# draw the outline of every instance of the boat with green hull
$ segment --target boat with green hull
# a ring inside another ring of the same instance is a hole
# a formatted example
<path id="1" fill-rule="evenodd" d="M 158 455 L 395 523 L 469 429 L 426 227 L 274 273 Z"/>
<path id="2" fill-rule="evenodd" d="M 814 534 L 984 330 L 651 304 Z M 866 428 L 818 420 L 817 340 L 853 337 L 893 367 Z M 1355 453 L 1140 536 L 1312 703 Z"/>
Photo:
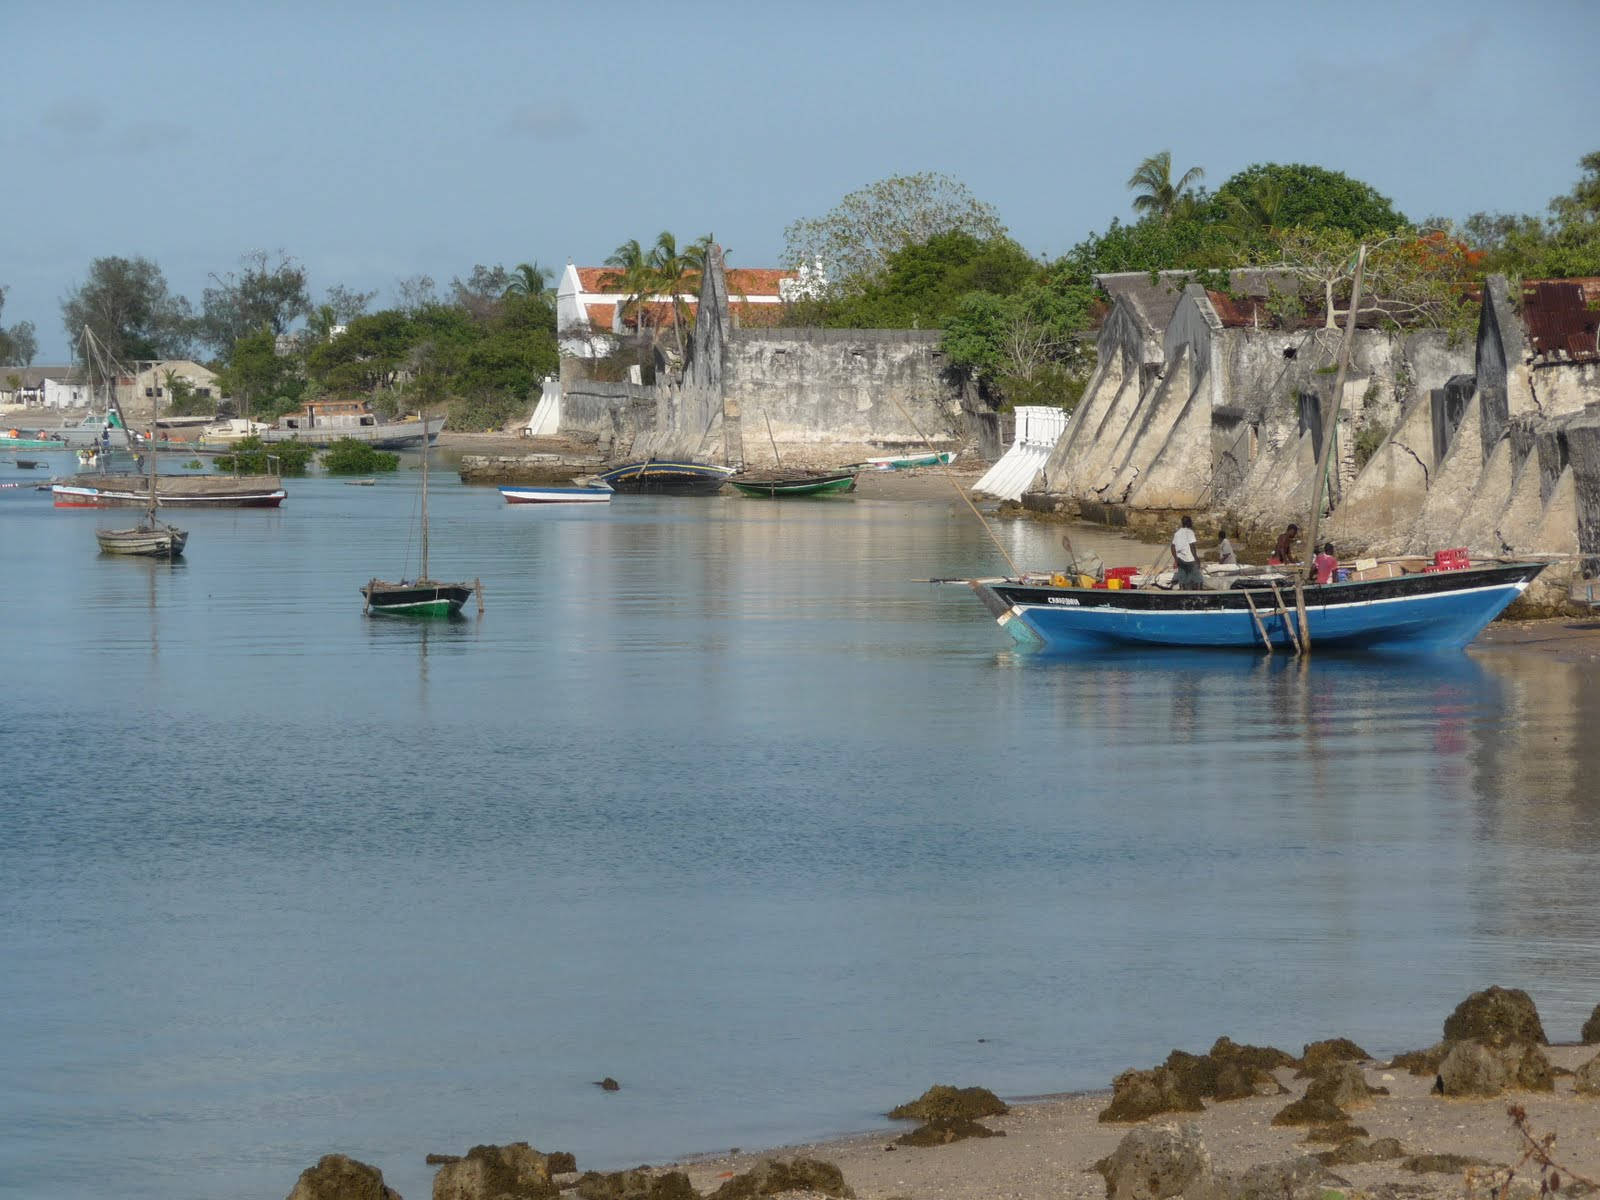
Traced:
<path id="1" fill-rule="evenodd" d="M 744 495 L 766 498 L 806 497 L 844 493 L 855 489 L 856 472 L 853 468 L 831 472 L 779 471 L 730 477 L 728 482 Z"/>

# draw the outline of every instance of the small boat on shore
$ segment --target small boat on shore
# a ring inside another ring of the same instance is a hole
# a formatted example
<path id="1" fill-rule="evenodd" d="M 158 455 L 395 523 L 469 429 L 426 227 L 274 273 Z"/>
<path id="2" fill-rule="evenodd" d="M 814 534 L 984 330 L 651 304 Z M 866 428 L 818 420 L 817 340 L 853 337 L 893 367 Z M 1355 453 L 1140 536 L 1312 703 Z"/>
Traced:
<path id="1" fill-rule="evenodd" d="M 1300 622 L 1276 581 L 1241 577 L 1227 590 L 1167 590 L 1156 587 L 1063 586 L 1065 576 L 1025 575 L 1019 578 L 969 580 L 969 584 L 998 623 L 1020 644 L 1049 651 L 1088 651 L 1135 647 L 1299 649 Z M 1526 560 L 1397 573 L 1386 577 L 1302 586 L 1304 629 L 1316 650 L 1434 652 L 1462 649 L 1529 586 L 1548 563 Z"/>
<path id="2" fill-rule="evenodd" d="M 513 486 L 507 485 L 499 489 L 506 502 L 512 504 L 584 504 L 609 502 L 614 493 L 610 487 L 584 486 L 557 487 Z"/>
<path id="3" fill-rule="evenodd" d="M 597 475 L 597 479 L 619 494 L 648 494 L 694 496 L 716 494 L 735 472 L 734 468 L 693 462 L 649 459 L 622 465 Z"/>
<path id="4" fill-rule="evenodd" d="M 301 411 L 281 417 L 273 427 L 261 430 L 258 435 L 264 443 L 294 442 L 324 449 L 341 439 L 358 441 L 378 449 L 396 449 L 417 446 L 435 440 L 445 424 L 446 417 L 388 422 L 380 421 L 368 402 L 351 400 L 319 400 L 307 402 Z"/>
<path id="5" fill-rule="evenodd" d="M 770 498 L 801 497 L 844 493 L 855 489 L 857 471 L 854 467 L 822 472 L 812 472 L 800 470 L 782 470 L 734 475 L 728 481 L 735 489 L 748 496 Z"/>
<path id="6" fill-rule="evenodd" d="M 898 470 L 951 464 L 958 451 L 943 451 L 906 455 L 873 457 L 865 460 L 861 465 L 869 469 L 886 470 Z"/>

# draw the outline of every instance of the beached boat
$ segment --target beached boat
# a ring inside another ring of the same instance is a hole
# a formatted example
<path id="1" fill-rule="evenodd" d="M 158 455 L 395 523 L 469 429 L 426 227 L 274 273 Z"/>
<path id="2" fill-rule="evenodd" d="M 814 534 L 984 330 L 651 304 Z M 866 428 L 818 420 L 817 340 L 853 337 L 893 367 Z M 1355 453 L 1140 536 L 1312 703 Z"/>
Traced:
<path id="1" fill-rule="evenodd" d="M 420 570 L 417 579 L 392 582 L 373 578 L 360 589 L 364 599 L 364 613 L 418 617 L 447 617 L 456 615 L 474 593 L 479 594 L 479 612 L 483 611 L 480 582 L 443 582 L 429 578 L 428 449 L 424 446 L 421 458 L 420 509 Z"/>
<path id="2" fill-rule="evenodd" d="M 265 443 L 292 442 L 327 449 L 335 440 L 348 439 L 364 443 L 378 449 L 394 449 L 422 445 L 425 434 L 429 442 L 435 440 L 445 424 L 446 417 L 390 422 L 381 422 L 367 401 L 345 400 L 319 400 L 307 402 L 301 411 L 281 417 L 274 426 L 258 433 Z"/>
<path id="3" fill-rule="evenodd" d="M 851 491 L 855 487 L 856 471 L 853 467 L 829 472 L 810 472 L 798 470 L 783 470 L 735 475 L 727 481 L 743 494 L 756 497 L 775 498 L 826 495 Z"/>
<path id="4" fill-rule="evenodd" d="M 27 436 L 22 430 L 11 429 L 0 435 L 0 450 L 59 450 L 69 448 L 64 439 L 48 430 L 38 430 L 35 436 Z"/>
<path id="5" fill-rule="evenodd" d="M 950 464 L 956 456 L 957 450 L 893 456 L 884 456 L 868 458 L 861 465 L 870 469 L 885 470 L 897 470 Z"/>
<path id="6" fill-rule="evenodd" d="M 590 487 L 578 486 L 564 487 L 502 486 L 499 490 L 509 504 L 558 504 L 581 503 L 607 503 L 614 493 L 610 487 Z"/>
<path id="7" fill-rule="evenodd" d="M 244 507 L 277 507 L 287 495 L 277 475 L 218 476 L 180 475 L 159 475 L 157 482 L 158 503 L 163 507 L 218 508 Z M 103 475 L 88 473 L 51 483 L 54 507 L 93 507 L 140 506 L 146 503 L 147 485 L 142 477 L 129 474 Z"/>
<path id="8" fill-rule="evenodd" d="M 138 526 L 125 529 L 96 529 L 96 539 L 102 553 L 175 559 L 184 552 L 188 533 L 156 518 L 158 499 L 156 455 L 153 450 L 148 453 L 149 467 L 144 516 Z M 154 441 L 154 415 L 150 440 Z"/>
<path id="9" fill-rule="evenodd" d="M 629 494 L 694 495 L 711 495 L 717 493 L 735 472 L 734 468 L 691 462 L 648 459 L 622 465 L 600 474 L 596 477 L 617 493 Z"/>
<path id="10" fill-rule="evenodd" d="M 1133 647 L 1296 648 L 1299 629 L 1294 605 L 1282 599 L 1290 590 L 1243 577 L 1227 590 L 1166 590 L 1154 587 L 1116 588 L 1057 586 L 1047 575 L 974 580 L 969 584 L 999 623 L 1018 643 L 1051 651 L 1086 651 Z M 1547 563 L 1496 562 L 1450 570 L 1432 570 L 1304 587 L 1305 621 L 1314 649 L 1430 652 L 1461 649 L 1525 590 Z"/>

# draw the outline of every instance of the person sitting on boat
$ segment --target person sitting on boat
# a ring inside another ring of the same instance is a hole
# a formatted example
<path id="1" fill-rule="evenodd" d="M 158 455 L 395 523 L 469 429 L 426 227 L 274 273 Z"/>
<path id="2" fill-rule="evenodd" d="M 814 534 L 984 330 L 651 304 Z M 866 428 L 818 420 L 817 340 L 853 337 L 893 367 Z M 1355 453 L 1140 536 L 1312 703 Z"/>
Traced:
<path id="1" fill-rule="evenodd" d="M 1284 565 L 1292 563 L 1295 559 L 1294 543 L 1298 540 L 1299 529 L 1296 524 L 1290 523 L 1283 534 L 1278 537 L 1272 554 L 1269 558 L 1269 564 L 1276 565 Z"/>
<path id="2" fill-rule="evenodd" d="M 1189 590 L 1202 590 L 1205 585 L 1204 574 L 1198 560 L 1196 538 L 1191 517 L 1184 516 L 1180 527 L 1173 536 L 1171 547 L 1177 570 L 1175 583 L 1178 588 Z"/>
<path id="3" fill-rule="evenodd" d="M 1315 582 L 1320 585 L 1331 582 L 1339 565 L 1338 561 L 1334 554 L 1334 548 L 1333 543 L 1329 542 L 1324 544 L 1320 553 L 1314 558 L 1313 563 L 1315 574 Z"/>
<path id="4" fill-rule="evenodd" d="M 1217 561 L 1223 565 L 1237 565 L 1238 560 L 1236 552 L 1229 538 L 1227 531 L 1224 529 L 1219 531 L 1219 540 L 1217 548 Z"/>

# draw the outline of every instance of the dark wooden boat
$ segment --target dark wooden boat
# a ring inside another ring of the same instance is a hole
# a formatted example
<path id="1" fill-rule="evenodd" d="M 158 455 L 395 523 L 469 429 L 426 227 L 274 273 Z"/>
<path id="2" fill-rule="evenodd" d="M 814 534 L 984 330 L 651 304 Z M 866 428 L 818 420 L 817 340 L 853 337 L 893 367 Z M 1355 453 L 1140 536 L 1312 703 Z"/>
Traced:
<path id="1" fill-rule="evenodd" d="M 474 593 L 479 594 L 479 611 L 482 612 L 481 584 L 476 579 L 472 582 L 443 582 L 429 578 L 428 447 L 424 444 L 422 449 L 420 523 L 420 571 L 417 579 L 394 582 L 373 578 L 360 589 L 365 601 L 364 612 L 371 614 L 422 617 L 448 617 L 456 615 Z"/>
<path id="2" fill-rule="evenodd" d="M 16 459 L 15 464 L 18 469 L 37 469 L 47 465 L 43 462 L 38 460 L 22 459 Z"/>
<path id="3" fill-rule="evenodd" d="M 837 494 L 853 490 L 856 480 L 856 469 L 849 468 L 840 470 L 820 472 L 797 470 L 779 470 L 735 475 L 727 481 L 745 495 L 769 498 L 777 498 Z"/>
<path id="4" fill-rule="evenodd" d="M 95 534 L 101 553 L 149 557 L 163 557 L 173 561 L 183 554 L 187 540 L 187 532 L 157 519 L 156 513 L 159 501 L 157 483 L 156 455 L 153 450 L 148 452 L 149 468 L 144 517 L 138 526 L 126 529 L 98 529 Z M 155 417 L 152 413 L 152 437 L 153 441 Z"/>
<path id="5" fill-rule="evenodd" d="M 618 494 L 650 494 L 690 496 L 716 494 L 735 472 L 733 468 L 718 465 L 681 461 L 648 459 L 622 465 L 600 474 L 596 477 Z"/>

